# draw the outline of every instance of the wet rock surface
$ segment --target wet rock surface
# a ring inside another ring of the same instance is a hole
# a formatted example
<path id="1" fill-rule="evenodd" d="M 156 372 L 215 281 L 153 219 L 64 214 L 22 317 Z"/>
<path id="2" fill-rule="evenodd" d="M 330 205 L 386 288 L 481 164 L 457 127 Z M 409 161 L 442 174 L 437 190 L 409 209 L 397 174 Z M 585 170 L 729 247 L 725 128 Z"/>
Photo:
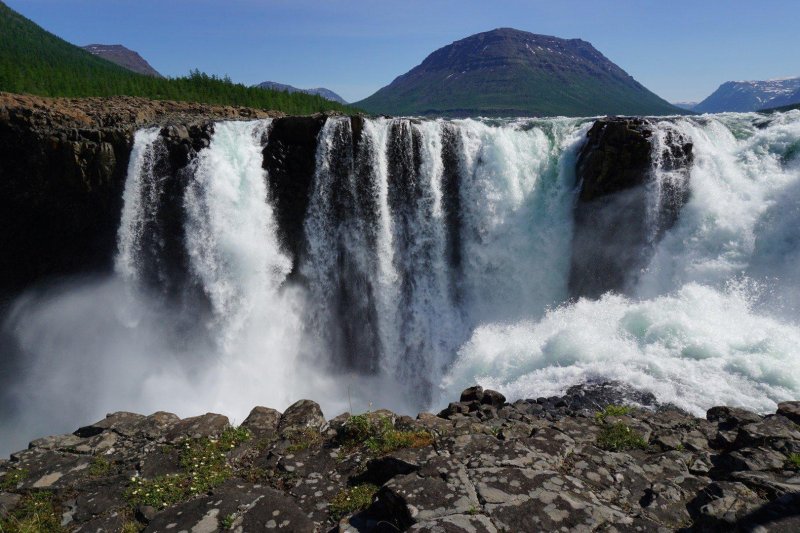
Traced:
<path id="1" fill-rule="evenodd" d="M 305 399 L 281 412 L 257 406 L 240 428 L 231 428 L 226 417 L 213 413 L 182 420 L 165 412 L 147 416 L 117 412 L 72 434 L 38 439 L 0 464 L 0 520 L 20 519 L 30 501 L 45 495 L 67 531 L 399 531 L 489 532 L 502 531 L 797 531 L 800 525 L 800 430 L 793 418 L 795 403 L 783 403 L 776 414 L 761 415 L 737 408 L 715 407 L 699 419 L 670 406 L 658 405 L 652 396 L 610 382 L 572 387 L 563 396 L 506 402 L 500 393 L 473 387 L 437 416 L 424 413 L 413 419 L 382 410 L 353 417 L 346 413 L 326 422 L 316 403 Z"/>
<path id="2" fill-rule="evenodd" d="M 656 119 L 629 117 L 611 117 L 596 121 L 587 134 L 587 139 L 579 154 L 576 166 L 576 176 L 579 189 L 575 212 L 572 261 L 569 284 L 573 297 L 597 297 L 609 291 L 622 292 L 637 279 L 633 274 L 646 265 L 654 246 L 677 219 L 681 208 L 689 199 L 689 173 L 693 163 L 693 143 L 676 129 L 663 126 L 656 128 Z"/>

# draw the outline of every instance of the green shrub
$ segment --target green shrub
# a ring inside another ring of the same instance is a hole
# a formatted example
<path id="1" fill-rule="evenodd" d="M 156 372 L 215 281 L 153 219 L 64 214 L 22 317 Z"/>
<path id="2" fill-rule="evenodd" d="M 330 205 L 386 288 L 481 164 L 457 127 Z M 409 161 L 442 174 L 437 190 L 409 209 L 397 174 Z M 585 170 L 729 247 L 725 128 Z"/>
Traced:
<path id="1" fill-rule="evenodd" d="M 624 423 L 620 422 L 604 427 L 600 432 L 597 438 L 597 444 L 600 448 L 611 451 L 621 451 L 635 449 L 643 449 L 647 447 L 647 443 L 641 435 Z"/>
<path id="2" fill-rule="evenodd" d="M 334 520 L 338 520 L 343 517 L 358 511 L 363 510 L 369 507 L 375 494 L 378 490 L 377 486 L 370 484 L 361 484 L 339 491 L 330 502 L 329 507 L 329 513 Z"/>

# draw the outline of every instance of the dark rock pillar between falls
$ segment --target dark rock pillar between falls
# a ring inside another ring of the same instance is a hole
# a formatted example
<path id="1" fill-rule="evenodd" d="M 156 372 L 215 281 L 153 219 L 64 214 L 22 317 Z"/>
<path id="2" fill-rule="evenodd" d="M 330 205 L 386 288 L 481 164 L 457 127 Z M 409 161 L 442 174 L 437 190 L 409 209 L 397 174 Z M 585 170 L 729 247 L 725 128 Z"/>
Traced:
<path id="1" fill-rule="evenodd" d="M 269 189 L 274 209 L 281 245 L 293 256 L 297 268 L 297 259 L 303 250 L 304 232 L 304 222 L 310 198 L 316 166 L 316 156 L 318 136 L 326 120 L 326 116 L 318 115 L 310 117 L 288 117 L 275 119 L 272 124 L 268 141 L 263 151 L 263 167 L 268 173 Z"/>
<path id="2" fill-rule="evenodd" d="M 654 149 L 655 122 L 639 118 L 610 118 L 596 121 L 588 133 L 586 142 L 579 155 L 576 166 L 579 193 L 574 212 L 575 221 L 569 285 L 571 296 L 596 298 L 608 291 L 623 292 L 635 282 L 637 272 L 645 267 L 655 244 L 675 222 L 689 195 L 688 175 L 692 160 L 692 144 L 684 136 L 673 131 L 666 131 L 663 152 Z M 656 171 L 681 173 L 680 179 L 661 184 L 662 190 L 654 194 Z"/>

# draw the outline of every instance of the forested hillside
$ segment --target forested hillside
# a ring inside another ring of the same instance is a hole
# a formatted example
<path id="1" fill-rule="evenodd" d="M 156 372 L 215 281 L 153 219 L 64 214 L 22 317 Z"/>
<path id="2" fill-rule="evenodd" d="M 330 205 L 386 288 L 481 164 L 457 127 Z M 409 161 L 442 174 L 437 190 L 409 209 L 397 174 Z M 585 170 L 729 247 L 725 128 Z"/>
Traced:
<path id="1" fill-rule="evenodd" d="M 350 108 L 315 95 L 264 90 L 234 83 L 226 77 L 209 76 L 194 69 L 187 77 L 173 78 L 159 78 L 137 74 L 96 56 L 53 35 L 0 2 L 0 91 L 48 96 L 80 97 L 125 95 L 161 99 L 198 102 L 279 110 L 291 114 L 303 114 L 329 110 L 346 111 Z"/>

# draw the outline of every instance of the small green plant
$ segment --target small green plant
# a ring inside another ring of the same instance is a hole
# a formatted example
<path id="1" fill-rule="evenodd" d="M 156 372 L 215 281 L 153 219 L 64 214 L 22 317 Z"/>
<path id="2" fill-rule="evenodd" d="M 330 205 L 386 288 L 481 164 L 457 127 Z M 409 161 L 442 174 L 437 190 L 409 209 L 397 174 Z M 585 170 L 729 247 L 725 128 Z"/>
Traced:
<path id="1" fill-rule="evenodd" d="M 382 417 L 377 420 L 371 419 L 366 415 L 358 415 L 350 418 L 340 432 L 339 440 L 344 448 L 354 448 L 363 445 L 372 452 L 376 454 L 385 454 L 401 448 L 414 448 L 427 446 L 433 443 L 433 437 L 429 432 L 422 430 L 405 431 L 396 429 L 389 417 Z"/>
<path id="2" fill-rule="evenodd" d="M 322 438 L 319 432 L 312 428 L 306 428 L 291 433 L 287 436 L 291 443 L 287 448 L 288 452 L 294 453 L 305 450 L 322 442 Z"/>
<path id="3" fill-rule="evenodd" d="M 466 513 L 472 516 L 476 515 L 480 512 L 478 510 L 475 506 L 471 506 Z"/>
<path id="4" fill-rule="evenodd" d="M 631 407 L 619 405 L 609 404 L 601 411 L 595 413 L 595 419 L 599 421 L 604 421 L 606 418 L 611 417 L 623 416 L 627 415 L 632 411 Z"/>
<path id="5" fill-rule="evenodd" d="M 61 516 L 56 502 L 52 494 L 48 492 L 36 492 L 25 495 L 16 507 L 0 520 L 0 532 L 5 533 L 61 533 L 67 530 L 61 526 Z"/>
<path id="6" fill-rule="evenodd" d="M 0 480 L 0 491 L 7 491 L 15 489 L 19 483 L 27 478 L 29 474 L 27 469 L 23 468 L 13 468 L 5 473 L 5 474 Z"/>
<path id="7" fill-rule="evenodd" d="M 227 515 L 220 520 L 220 528 L 224 530 L 228 530 L 232 528 L 234 523 L 236 519 L 236 513 L 232 513 Z"/>
<path id="8" fill-rule="evenodd" d="M 351 416 L 344 425 L 340 437 L 344 440 L 359 443 L 363 442 L 370 438 L 374 433 L 373 424 L 368 415 L 366 414 Z"/>
<path id="9" fill-rule="evenodd" d="M 137 533 L 140 531 L 140 527 L 138 523 L 130 520 L 126 520 L 122 525 L 120 529 L 121 533 Z"/>
<path id="10" fill-rule="evenodd" d="M 100 456 L 93 457 L 93 459 L 89 467 L 88 472 L 91 477 L 101 477 L 107 475 L 110 471 L 112 466 L 110 461 L 105 458 Z"/>
<path id="11" fill-rule="evenodd" d="M 245 428 L 230 428 L 225 429 L 218 439 L 204 438 L 188 440 L 180 445 L 180 457 L 181 473 L 162 476 L 149 480 L 137 477 L 131 478 L 131 483 L 125 494 L 126 498 L 132 506 L 147 505 L 160 509 L 185 500 L 194 495 L 205 493 L 222 483 L 232 476 L 233 472 L 227 461 L 226 453 L 250 438 L 249 432 Z"/>
<path id="12" fill-rule="evenodd" d="M 342 517 L 367 508 L 372 502 L 373 497 L 378 490 L 377 486 L 370 484 L 361 484 L 339 491 L 330 502 L 329 507 L 329 513 L 334 520 L 338 520 Z"/>
<path id="13" fill-rule="evenodd" d="M 619 451 L 635 449 L 643 449 L 647 447 L 647 443 L 641 435 L 630 427 L 623 423 L 619 422 L 603 428 L 598 435 L 597 440 L 597 444 L 600 448 L 611 451 Z"/>
<path id="14" fill-rule="evenodd" d="M 788 457 L 788 463 L 789 467 L 793 468 L 796 470 L 800 470 L 800 453 L 791 453 Z"/>

